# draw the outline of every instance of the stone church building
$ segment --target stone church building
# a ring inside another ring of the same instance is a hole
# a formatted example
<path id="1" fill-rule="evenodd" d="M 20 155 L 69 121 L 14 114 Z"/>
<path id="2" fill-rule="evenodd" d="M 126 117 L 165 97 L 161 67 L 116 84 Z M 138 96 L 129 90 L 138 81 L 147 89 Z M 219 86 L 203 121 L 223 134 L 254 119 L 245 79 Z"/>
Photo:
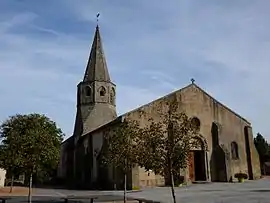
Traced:
<path id="1" fill-rule="evenodd" d="M 77 86 L 77 111 L 74 132 L 72 136 L 62 143 L 61 152 L 61 157 L 58 174 L 73 186 L 88 188 L 110 188 L 113 186 L 119 188 L 123 185 L 123 177 L 120 175 L 113 175 L 100 166 L 100 152 L 103 142 L 103 136 L 105 131 L 119 124 L 125 119 L 135 119 L 143 126 L 147 124 L 149 118 L 156 120 L 160 119 L 159 111 L 170 97 L 176 97 L 179 104 L 179 109 L 184 112 L 190 117 L 196 119 L 200 129 L 201 140 L 202 146 L 195 150 L 190 152 L 188 168 L 180 172 L 188 184 L 197 181 L 219 181 L 223 182 L 234 181 L 234 173 L 243 172 L 248 174 L 249 179 L 256 179 L 260 177 L 260 166 L 258 154 L 253 143 L 253 139 L 251 123 L 238 114 L 216 100 L 193 82 L 189 85 L 170 94 L 140 107 L 121 116 L 117 116 L 116 111 L 116 86 L 111 80 L 106 62 L 99 29 L 97 25 L 86 70 L 83 79 Z M 142 168 L 134 167 L 128 176 L 128 187 L 158 186 L 166 184 L 164 178 L 151 172 L 147 172 Z"/>

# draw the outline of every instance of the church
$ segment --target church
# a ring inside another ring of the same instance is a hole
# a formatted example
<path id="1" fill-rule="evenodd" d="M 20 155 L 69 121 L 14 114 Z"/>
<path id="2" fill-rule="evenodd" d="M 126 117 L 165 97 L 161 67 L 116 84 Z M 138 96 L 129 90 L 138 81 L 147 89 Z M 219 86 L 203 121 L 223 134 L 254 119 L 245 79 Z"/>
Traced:
<path id="1" fill-rule="evenodd" d="M 261 177 L 259 158 L 253 140 L 252 127 L 250 122 L 238 114 L 219 102 L 192 81 L 192 83 L 178 90 L 129 112 L 117 117 L 116 108 L 116 84 L 113 83 L 107 67 L 99 26 L 97 26 L 95 32 L 89 58 L 83 79 L 77 86 L 77 111 L 73 135 L 61 144 L 61 155 L 58 173 L 59 177 L 63 178 L 67 184 L 80 188 L 112 189 L 114 187 L 120 188 L 123 183 L 123 177 L 114 175 L 100 167 L 100 153 L 103 143 L 104 132 L 120 123 L 125 119 L 130 119 L 137 120 L 141 126 L 146 125 L 150 117 L 155 120 L 160 118 L 158 109 L 163 106 L 170 97 L 176 97 L 179 104 L 179 109 L 187 114 L 190 118 L 194 118 L 199 126 L 202 146 L 190 152 L 188 167 L 180 172 L 185 182 L 190 183 L 202 181 L 211 182 L 225 182 L 234 181 L 234 173 L 245 172 L 250 180 L 257 179 Z M 153 186 L 162 186 L 166 183 L 165 178 L 152 172 L 147 172 L 142 168 L 138 167 L 134 167 L 128 176 L 128 188 L 139 188 Z"/>

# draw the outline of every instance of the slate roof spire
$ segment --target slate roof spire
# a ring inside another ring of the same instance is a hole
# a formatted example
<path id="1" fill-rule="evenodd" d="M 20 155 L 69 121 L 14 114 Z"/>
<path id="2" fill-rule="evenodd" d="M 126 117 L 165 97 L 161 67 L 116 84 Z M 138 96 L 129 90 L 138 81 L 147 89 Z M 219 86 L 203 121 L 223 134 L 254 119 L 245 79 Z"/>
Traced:
<path id="1" fill-rule="evenodd" d="M 92 45 L 91 50 L 86 69 L 84 77 L 83 82 L 89 82 L 98 81 L 111 82 L 106 62 L 104 51 L 102 46 L 102 42 L 99 29 L 99 27 L 97 24 L 96 28 L 94 38 Z"/>

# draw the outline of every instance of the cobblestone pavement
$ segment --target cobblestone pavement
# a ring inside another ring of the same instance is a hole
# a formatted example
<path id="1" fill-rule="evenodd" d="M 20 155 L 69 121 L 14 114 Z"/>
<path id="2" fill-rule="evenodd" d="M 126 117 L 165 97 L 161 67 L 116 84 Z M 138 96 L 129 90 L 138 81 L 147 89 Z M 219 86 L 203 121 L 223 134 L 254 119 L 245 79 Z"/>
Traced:
<path id="1" fill-rule="evenodd" d="M 177 202 L 182 203 L 270 203 L 270 180 L 264 179 L 255 181 L 247 181 L 244 183 L 219 183 L 197 184 L 189 186 L 178 188 L 175 189 L 176 193 Z M 42 203 L 49 202 L 62 202 L 59 198 L 69 195 L 82 196 L 97 195 L 101 195 L 98 201 L 101 202 L 109 201 L 114 199 L 119 200 L 121 199 L 122 191 L 78 191 L 74 190 L 54 189 L 36 189 L 35 197 L 33 199 L 33 203 L 36 202 Z M 134 198 L 142 198 L 160 201 L 165 202 L 172 202 L 171 193 L 170 188 L 164 187 L 157 188 L 147 188 L 142 191 L 134 192 L 129 192 L 127 197 Z M 18 202 L 25 202 L 25 197 L 21 197 L 16 199 L 7 202 L 7 203 Z"/>

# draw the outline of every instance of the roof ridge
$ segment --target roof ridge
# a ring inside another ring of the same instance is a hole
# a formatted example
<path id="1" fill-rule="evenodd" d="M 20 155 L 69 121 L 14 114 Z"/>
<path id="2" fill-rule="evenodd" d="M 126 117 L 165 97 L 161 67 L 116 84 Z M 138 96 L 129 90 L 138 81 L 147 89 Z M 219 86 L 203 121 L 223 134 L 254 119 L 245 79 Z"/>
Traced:
<path id="1" fill-rule="evenodd" d="M 127 114 L 131 113 L 140 109 L 141 108 L 143 108 L 149 105 L 154 102 L 161 100 L 162 100 L 167 97 L 171 96 L 176 93 L 182 91 L 187 88 L 193 85 L 194 84 L 190 84 L 185 86 L 184 87 L 174 91 L 163 96 L 151 101 L 152 102 L 149 102 L 141 106 L 136 108 L 121 115 L 121 116 L 125 116 Z"/>

